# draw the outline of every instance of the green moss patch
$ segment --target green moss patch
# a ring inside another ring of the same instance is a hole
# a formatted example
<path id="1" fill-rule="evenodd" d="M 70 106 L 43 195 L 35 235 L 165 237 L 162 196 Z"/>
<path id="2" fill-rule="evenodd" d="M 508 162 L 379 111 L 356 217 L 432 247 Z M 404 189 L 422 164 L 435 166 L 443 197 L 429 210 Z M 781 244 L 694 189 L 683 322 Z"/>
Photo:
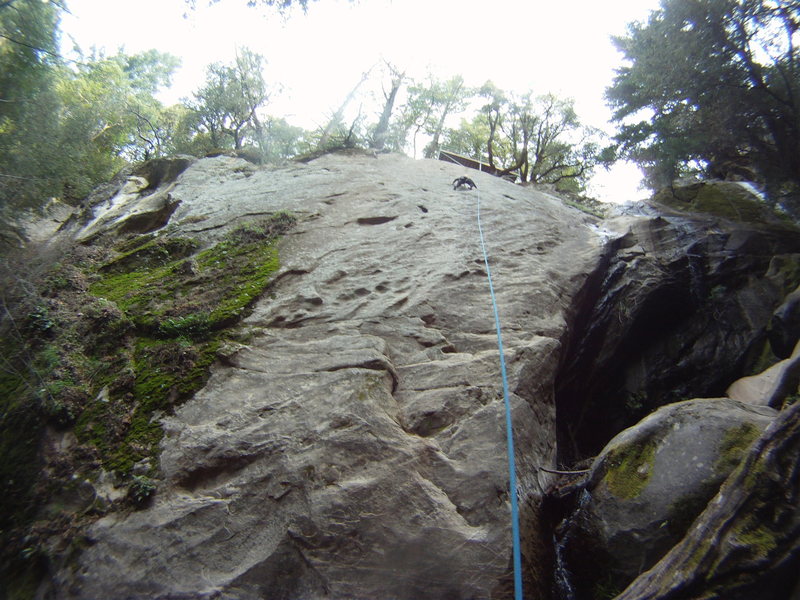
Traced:
<path id="1" fill-rule="evenodd" d="M 200 337 L 238 321 L 244 311 L 264 290 L 278 266 L 278 256 L 274 241 L 276 234 L 272 225 L 249 225 L 236 230 L 226 240 L 188 257 L 182 252 L 170 259 L 162 257 L 156 262 L 127 261 L 130 270 L 121 270 L 117 260 L 107 264 L 115 266 L 92 284 L 89 290 L 91 294 L 112 301 L 130 318 L 138 329 L 150 335 Z M 152 241 L 143 248 L 165 247 Z M 141 252 L 141 248 L 125 256 L 134 256 Z M 283 215 L 280 222 L 288 223 Z M 182 251 L 188 246 L 180 245 Z"/>
<path id="2" fill-rule="evenodd" d="M 119 244 L 116 249 L 121 253 L 100 268 L 104 271 L 115 272 L 130 272 L 138 268 L 150 268 L 170 262 L 180 258 L 189 256 L 197 250 L 199 244 L 196 240 L 189 238 L 168 238 L 151 235 L 145 235 Z"/>
<path id="3" fill-rule="evenodd" d="M 747 451 L 754 441 L 760 436 L 761 432 L 755 425 L 748 423 L 744 423 L 735 427 L 726 432 L 720 444 L 719 453 L 719 457 L 714 466 L 715 473 L 726 475 L 734 470 L 739 464 Z"/>
<path id="4" fill-rule="evenodd" d="M 227 327 L 235 324 L 266 288 L 279 266 L 276 239 L 295 222 L 291 215 L 279 213 L 271 219 L 241 226 L 212 247 L 189 254 L 195 244 L 183 240 L 178 243 L 149 238 L 141 245 L 123 248 L 123 257 L 138 257 L 143 260 L 112 260 L 99 269 L 100 274 L 89 288 L 91 294 L 117 307 L 133 327 L 127 346 L 117 357 L 126 376 L 110 378 L 106 383 L 107 393 L 99 395 L 83 413 L 75 429 L 79 439 L 89 441 L 99 449 L 103 464 L 116 472 L 129 473 L 133 465 L 154 455 L 162 434 L 157 416 L 170 410 L 204 386 Z"/>
<path id="5" fill-rule="evenodd" d="M 652 439 L 629 443 L 610 450 L 605 459 L 605 474 L 603 479 L 612 495 L 624 499 L 632 499 L 638 497 L 644 489 L 652 476 L 657 443 Z"/>
<path id="6" fill-rule="evenodd" d="M 148 235 L 135 237 L 115 247 L 75 246 L 64 252 L 57 264 L 48 260 L 39 280 L 15 278 L 14 270 L 6 274 L 8 305 L 15 318 L 2 321 L 0 356 L 0 483 L 6 493 L 0 498 L 0 561 L 17 569 L 25 547 L 38 547 L 36 530 L 46 530 L 43 540 L 63 528 L 63 535 L 92 508 L 63 508 L 64 514 L 51 514 L 49 498 L 78 479 L 92 479 L 102 467 L 130 486 L 127 506 L 142 507 L 153 493 L 159 443 L 163 435 L 159 420 L 203 387 L 229 331 L 265 291 L 279 266 L 277 240 L 295 222 L 292 216 L 282 212 L 270 219 L 241 226 L 215 245 L 201 250 L 195 240 Z M 40 443 L 47 428 L 74 433 L 78 442 L 52 462 L 44 463 Z M 36 519 L 45 519 L 46 527 L 36 527 Z M 32 290 L 31 280 L 40 284 Z"/>

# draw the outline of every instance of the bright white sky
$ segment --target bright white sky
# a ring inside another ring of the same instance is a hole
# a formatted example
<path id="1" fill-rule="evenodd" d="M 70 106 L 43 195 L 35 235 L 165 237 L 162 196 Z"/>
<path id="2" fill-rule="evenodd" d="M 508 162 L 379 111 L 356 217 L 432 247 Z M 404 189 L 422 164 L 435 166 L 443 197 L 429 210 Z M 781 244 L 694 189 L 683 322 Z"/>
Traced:
<path id="1" fill-rule="evenodd" d="M 308 129 L 324 123 L 367 69 L 386 59 L 414 78 L 423 80 L 429 71 L 443 79 L 461 73 L 467 85 L 478 86 L 490 79 L 504 91 L 548 93 L 574 98 L 579 116 L 584 123 L 612 132 L 603 94 L 621 60 L 609 36 L 624 33 L 627 22 L 645 19 L 659 0 L 492 0 L 488 2 L 465 0 L 323 0 L 311 3 L 308 15 L 296 10 L 284 18 L 264 8 L 247 8 L 245 0 L 223 0 L 208 8 L 206 0 L 197 0 L 197 9 L 189 12 L 184 0 L 68 0 L 69 13 L 62 20 L 64 50 L 67 54 L 73 40 L 85 51 L 94 46 L 113 53 L 122 46 L 129 54 L 153 48 L 181 57 L 183 63 L 163 101 L 172 102 L 188 96 L 204 82 L 206 66 L 213 62 L 232 62 L 237 48 L 246 47 L 266 57 L 267 63 L 266 81 L 282 83 L 283 91 L 273 99 L 268 112 Z M 600 169 L 589 190 L 600 199 L 619 202 L 647 195 L 638 189 L 640 174 L 634 166 L 620 165 L 608 173 Z M 372 88 L 380 94 L 378 76 Z"/>

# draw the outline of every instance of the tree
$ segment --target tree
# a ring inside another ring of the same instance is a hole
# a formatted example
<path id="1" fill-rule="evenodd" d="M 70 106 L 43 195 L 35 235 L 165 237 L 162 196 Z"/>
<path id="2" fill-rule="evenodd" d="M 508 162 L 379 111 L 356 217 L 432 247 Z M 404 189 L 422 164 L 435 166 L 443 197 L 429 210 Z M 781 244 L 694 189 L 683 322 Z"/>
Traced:
<path id="1" fill-rule="evenodd" d="M 386 65 L 389 71 L 391 79 L 390 89 L 387 93 L 384 89 L 384 106 L 379 120 L 373 132 L 370 142 L 370 147 L 377 150 L 382 150 L 386 143 L 390 127 L 390 120 L 396 99 L 401 86 L 405 78 L 405 72 L 401 73 L 396 67 L 387 62 Z"/>
<path id="2" fill-rule="evenodd" d="M 486 99 L 486 104 L 481 107 L 481 113 L 486 122 L 488 129 L 488 135 L 486 141 L 486 155 L 488 164 L 493 168 L 496 166 L 494 160 L 496 139 L 502 124 L 502 118 L 506 107 L 507 101 L 505 93 L 501 90 L 491 81 L 487 81 L 479 90 L 479 96 Z"/>
<path id="3" fill-rule="evenodd" d="M 127 159 L 144 157 L 158 149 L 153 139 L 143 140 L 141 124 L 145 121 L 154 122 L 161 105 L 152 96 L 166 84 L 178 62 L 176 58 L 153 51 L 130 56 L 120 53 L 109 58 L 101 55 L 81 56 L 78 62 L 64 61 L 57 53 L 60 3 L 28 0 L 0 3 L 0 206 L 14 210 L 39 207 L 52 195 L 68 199 L 81 199 L 98 183 L 111 177 Z"/>
<path id="4" fill-rule="evenodd" d="M 205 85 L 194 94 L 194 102 L 189 105 L 195 113 L 196 120 L 195 125 L 197 133 L 207 134 L 214 148 L 228 148 L 241 149 L 248 135 L 257 144 L 264 133 L 257 112 L 269 100 L 270 92 L 263 78 L 263 57 L 244 48 L 237 56 L 233 64 L 214 63 L 208 67 Z"/>
<path id="5" fill-rule="evenodd" d="M 447 117 L 452 113 L 456 113 L 464 109 L 466 99 L 470 92 L 464 86 L 463 78 L 459 74 L 446 81 L 442 82 L 432 80 L 427 96 L 432 109 L 428 112 L 429 118 L 425 125 L 427 134 L 433 136 L 431 141 L 426 147 L 423 155 L 427 158 L 435 158 L 438 154 L 440 145 L 439 140 L 444 128 Z"/>
<path id="6" fill-rule="evenodd" d="M 595 140 L 598 133 L 581 125 L 574 108 L 573 100 L 560 99 L 551 93 L 535 97 L 529 93 L 517 98 L 511 98 L 508 103 L 508 112 L 503 118 L 502 131 L 511 149 L 512 164 L 505 164 L 502 169 L 508 172 L 517 171 L 522 182 L 555 184 L 562 187 L 568 181 L 577 182 L 580 189 L 597 161 L 598 146 Z"/>
<path id="7" fill-rule="evenodd" d="M 471 120 L 461 119 L 460 126 L 456 129 L 447 129 L 444 133 L 444 147 L 448 150 L 465 156 L 469 156 L 483 161 L 486 157 L 487 140 L 491 139 L 491 133 L 489 128 L 483 115 L 476 115 Z"/>
<path id="8" fill-rule="evenodd" d="M 607 91 L 607 98 L 615 111 L 613 119 L 621 126 L 615 139 L 622 155 L 635 160 L 645 169 L 648 185 L 654 189 L 671 183 L 674 178 L 693 171 L 705 176 L 753 179 L 765 184 L 775 198 L 797 197 L 800 186 L 800 58 L 797 47 L 800 28 L 800 4 L 795 0 L 663 0 L 660 10 L 654 11 L 646 23 L 632 23 L 624 36 L 614 38 L 626 61 Z"/>
<path id="9" fill-rule="evenodd" d="M 60 102 L 58 134 L 52 141 L 54 148 L 61 158 L 53 164 L 60 164 L 62 188 L 60 196 L 80 200 L 97 184 L 108 179 L 128 161 L 145 159 L 160 155 L 165 150 L 166 140 L 158 122 L 163 108 L 153 96 L 163 86 L 168 85 L 173 71 L 179 63 L 177 58 L 154 51 L 131 55 L 121 53 L 108 57 L 97 55 L 85 57 L 71 69 L 61 68 L 57 86 Z"/>
<path id="10" fill-rule="evenodd" d="M 262 148 L 263 158 L 267 161 L 276 161 L 293 157 L 300 153 L 299 145 L 305 133 L 303 129 L 299 127 L 291 125 L 283 118 L 279 118 L 269 117 L 264 124 L 264 145 Z"/>
<path id="11" fill-rule="evenodd" d="M 424 156 L 428 158 L 437 156 L 440 145 L 439 141 L 444 131 L 446 119 L 451 115 L 464 109 L 469 91 L 465 88 L 463 79 L 459 74 L 445 81 L 439 80 L 430 75 L 427 84 L 414 83 L 408 87 L 408 100 L 403 110 L 402 118 L 403 122 L 402 128 L 405 132 L 405 138 L 412 129 L 412 154 L 416 156 L 417 139 L 420 132 L 432 137 L 424 151 Z"/>
<path id="12" fill-rule="evenodd" d="M 356 129 L 362 120 L 361 108 L 358 114 L 348 127 L 344 125 L 344 115 L 347 108 L 353 101 L 356 97 L 359 89 L 369 77 L 373 67 L 371 67 L 363 73 L 360 79 L 346 96 L 342 103 L 333 114 L 325 127 L 320 134 L 317 144 L 318 148 L 327 148 L 340 145 L 349 146 L 354 145 L 356 137 Z"/>
<path id="13" fill-rule="evenodd" d="M 47 175 L 49 153 L 43 150 L 50 144 L 58 122 L 58 101 L 55 69 L 57 63 L 59 8 L 55 3 L 26 1 L 13 4 L 4 3 L 0 9 L 0 209 L 34 206 L 40 196 L 57 194 L 58 183 Z"/>

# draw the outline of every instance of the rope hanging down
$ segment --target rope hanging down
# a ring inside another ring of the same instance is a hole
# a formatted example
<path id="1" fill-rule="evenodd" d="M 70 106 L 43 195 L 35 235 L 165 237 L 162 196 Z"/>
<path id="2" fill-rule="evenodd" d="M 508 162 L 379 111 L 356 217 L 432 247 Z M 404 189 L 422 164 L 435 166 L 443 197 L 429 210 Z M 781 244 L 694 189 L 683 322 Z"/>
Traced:
<path id="1" fill-rule="evenodd" d="M 494 316 L 500 359 L 500 364 L 505 409 L 509 478 L 509 493 L 511 504 L 514 580 L 514 600 L 523 600 L 522 588 L 521 565 L 519 519 L 519 513 L 517 497 L 516 471 L 511 412 L 506 368 L 499 315 L 496 298 L 493 286 L 489 261 L 484 238 L 480 215 L 481 209 L 481 196 L 480 191 L 476 189 L 477 195 L 477 223 L 487 276 Z"/>

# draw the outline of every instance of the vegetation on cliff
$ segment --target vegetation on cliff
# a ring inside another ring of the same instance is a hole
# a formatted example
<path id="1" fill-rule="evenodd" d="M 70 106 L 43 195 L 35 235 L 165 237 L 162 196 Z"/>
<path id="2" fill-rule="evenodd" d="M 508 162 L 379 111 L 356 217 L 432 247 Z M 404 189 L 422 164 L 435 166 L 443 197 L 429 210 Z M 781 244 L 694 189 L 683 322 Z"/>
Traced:
<path id="1" fill-rule="evenodd" d="M 219 350 L 254 300 L 264 293 L 278 267 L 277 238 L 294 224 L 294 216 L 279 212 L 267 220 L 245 224 L 211 247 L 203 248 L 197 240 L 161 235 L 136 236 L 119 243 L 98 243 L 92 246 L 62 246 L 39 257 L 26 253 L 3 274 L 4 281 L 0 386 L 0 479 L 6 492 L 0 502 L 0 521 L 6 566 L 16 565 L 21 557 L 43 559 L 48 550 L 40 545 L 39 535 L 65 532 L 85 517 L 114 509 L 105 497 L 94 496 L 77 503 L 84 480 L 96 481 L 105 471 L 118 485 L 128 483 L 128 496 L 121 506 L 144 505 L 153 492 L 157 447 L 163 433 L 158 419 L 203 386 Z M 48 459 L 47 447 L 58 440 L 70 447 L 55 462 Z"/>

